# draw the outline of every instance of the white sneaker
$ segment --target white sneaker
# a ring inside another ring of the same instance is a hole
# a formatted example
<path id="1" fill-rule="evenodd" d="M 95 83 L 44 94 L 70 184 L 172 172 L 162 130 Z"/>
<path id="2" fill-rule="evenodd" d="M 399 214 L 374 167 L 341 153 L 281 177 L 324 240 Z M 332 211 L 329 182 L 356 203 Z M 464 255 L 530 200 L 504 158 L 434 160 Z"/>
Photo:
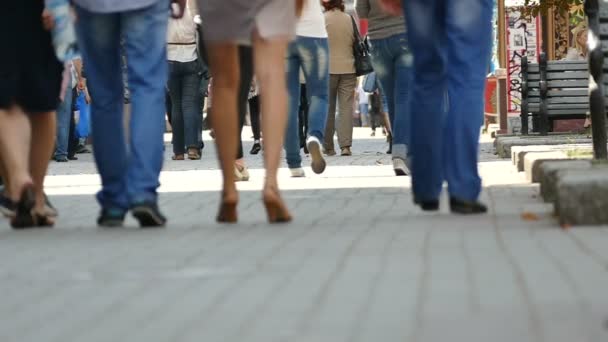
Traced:
<path id="1" fill-rule="evenodd" d="M 393 158 L 392 160 L 393 164 L 393 168 L 396 175 L 397 176 L 407 176 L 411 174 L 411 172 L 406 163 L 402 158 Z"/>
<path id="2" fill-rule="evenodd" d="M 291 176 L 291 177 L 296 178 L 300 178 L 305 177 L 305 172 L 303 168 L 299 167 L 300 168 L 290 168 Z"/>
<path id="3" fill-rule="evenodd" d="M 306 146 L 311 156 L 312 160 L 311 166 L 313 171 L 317 174 L 323 173 L 326 167 L 326 161 L 324 160 L 322 151 L 321 144 L 318 138 L 314 136 L 311 136 L 307 138 Z"/>

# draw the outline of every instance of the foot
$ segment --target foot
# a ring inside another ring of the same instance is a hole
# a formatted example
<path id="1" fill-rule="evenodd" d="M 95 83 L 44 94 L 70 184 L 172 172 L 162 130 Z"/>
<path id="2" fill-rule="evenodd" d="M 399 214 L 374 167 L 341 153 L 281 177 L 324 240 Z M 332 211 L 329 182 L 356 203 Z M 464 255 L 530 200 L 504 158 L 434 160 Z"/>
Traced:
<path id="1" fill-rule="evenodd" d="M 450 208 L 452 213 L 466 215 L 478 214 L 482 214 L 487 212 L 487 207 L 483 203 L 476 201 L 469 201 L 457 199 L 452 197 L 450 200 Z"/>
<path id="2" fill-rule="evenodd" d="M 173 160 L 181 161 L 185 160 L 184 155 L 185 154 L 177 154 L 173 156 L 172 159 Z"/>
<path id="3" fill-rule="evenodd" d="M 341 148 L 341 156 L 352 156 L 352 152 L 350 148 L 351 147 L 343 147 L 345 148 Z"/>
<path id="4" fill-rule="evenodd" d="M 250 154 L 252 155 L 256 155 L 260 152 L 262 148 L 260 143 L 259 141 L 255 141 L 251 149 Z"/>
<path id="5" fill-rule="evenodd" d="M 376 135 L 376 132 L 374 131 L 373 130 L 370 136 L 373 137 L 377 136 Z"/>
<path id="6" fill-rule="evenodd" d="M 44 196 L 44 200 L 45 204 L 44 209 L 44 214 L 51 217 L 56 217 L 58 216 L 58 212 L 56 208 L 52 205 L 47 195 L 45 193 Z"/>
<path id="7" fill-rule="evenodd" d="M 69 160 L 67 156 L 56 156 L 55 159 L 56 162 L 60 162 L 61 163 L 66 162 L 70 161 Z"/>
<path id="8" fill-rule="evenodd" d="M 306 176 L 305 173 L 304 169 L 300 167 L 296 168 L 290 168 L 291 176 L 293 178 L 302 178 Z"/>
<path id="9" fill-rule="evenodd" d="M 21 229 L 35 227 L 35 219 L 33 215 L 33 209 L 36 203 L 35 198 L 35 193 L 33 184 L 29 183 L 24 185 L 21 191 L 19 200 L 13 204 L 14 208 L 14 214 L 11 220 L 11 226 L 15 229 Z"/>
<path id="10" fill-rule="evenodd" d="M 199 160 L 201 159 L 201 155 L 198 148 L 188 148 L 188 159 L 191 160 Z"/>
<path id="11" fill-rule="evenodd" d="M 97 222 L 98 226 L 103 227 L 120 227 L 123 225 L 126 212 L 122 209 L 110 208 L 104 208 L 101 212 L 99 218 L 98 216 Z"/>
<path id="12" fill-rule="evenodd" d="M 79 144 L 76 148 L 76 154 L 80 154 L 91 153 L 91 152 L 85 145 Z"/>
<path id="13" fill-rule="evenodd" d="M 156 202 L 142 202 L 136 204 L 132 206 L 131 211 L 133 216 L 138 220 L 140 225 L 142 228 L 155 227 L 164 227 L 167 221 L 166 217 L 161 213 Z"/>
<path id="14" fill-rule="evenodd" d="M 397 176 L 405 176 L 410 175 L 410 171 L 404 159 L 398 157 L 394 157 L 392 160 L 393 164 L 393 168 L 396 175 Z"/>
<path id="15" fill-rule="evenodd" d="M 321 149 L 321 143 L 317 137 L 312 136 L 307 139 L 306 147 L 310 153 L 312 160 L 311 166 L 313 171 L 317 174 L 320 174 L 324 172 L 326 168 L 326 162 L 323 157 Z"/>
<path id="16" fill-rule="evenodd" d="M 238 204 L 238 196 L 236 193 L 233 195 L 227 195 L 224 193 L 222 197 L 216 220 L 219 223 L 236 223 L 238 220 L 237 206 Z"/>
<path id="17" fill-rule="evenodd" d="M 277 188 L 267 186 L 263 191 L 263 200 L 266 210 L 269 223 L 286 223 L 292 221 L 292 217 L 280 196 L 279 192 Z"/>
<path id="18" fill-rule="evenodd" d="M 69 159 L 67 160 L 74 161 L 79 159 L 75 156 L 68 156 L 67 158 Z"/>
<path id="19" fill-rule="evenodd" d="M 438 211 L 439 209 L 439 200 L 429 200 L 421 201 L 423 200 L 414 199 L 414 203 L 419 206 L 424 211 Z"/>
<path id="20" fill-rule="evenodd" d="M 323 151 L 325 155 L 330 156 L 335 156 L 337 154 L 335 150 L 333 149 L 324 149 L 324 151 Z"/>

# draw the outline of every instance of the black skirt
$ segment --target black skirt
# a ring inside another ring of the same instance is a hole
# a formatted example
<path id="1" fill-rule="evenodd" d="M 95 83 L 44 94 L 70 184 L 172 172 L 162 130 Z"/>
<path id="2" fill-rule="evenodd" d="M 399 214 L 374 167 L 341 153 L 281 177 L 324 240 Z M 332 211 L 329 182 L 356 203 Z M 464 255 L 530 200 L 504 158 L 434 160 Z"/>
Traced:
<path id="1" fill-rule="evenodd" d="M 56 110 L 61 87 L 63 67 L 56 57 L 52 43 L 50 32 L 44 30 L 42 23 L 42 14 L 44 7 L 44 0 L 3 1 L 0 5 L 0 109 L 8 109 L 16 104 L 29 113 L 47 112 Z"/>

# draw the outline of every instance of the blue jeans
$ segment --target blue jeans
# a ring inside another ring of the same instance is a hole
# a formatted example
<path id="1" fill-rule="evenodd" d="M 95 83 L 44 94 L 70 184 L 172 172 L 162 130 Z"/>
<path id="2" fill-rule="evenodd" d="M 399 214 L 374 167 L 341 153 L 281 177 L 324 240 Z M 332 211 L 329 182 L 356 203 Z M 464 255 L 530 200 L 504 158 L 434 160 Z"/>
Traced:
<path id="1" fill-rule="evenodd" d="M 398 34 L 387 38 L 371 40 L 370 42 L 372 61 L 385 101 L 385 109 L 387 109 L 391 121 L 393 140 L 393 157 L 398 157 L 404 159 L 408 158 L 408 147 L 411 134 L 409 98 L 411 91 L 411 82 L 412 76 L 413 58 L 409 48 L 406 34 Z"/>
<path id="2" fill-rule="evenodd" d="M 290 44 L 287 55 L 287 82 L 289 98 L 288 113 L 288 123 L 285 138 L 285 147 L 288 166 L 292 168 L 301 167 L 302 159 L 300 153 L 300 136 L 298 132 L 298 126 L 299 122 L 298 111 L 300 103 L 300 70 L 302 68 L 306 82 L 307 97 L 309 101 L 308 124 L 308 135 L 317 137 L 321 143 L 323 141 L 328 110 L 329 96 L 329 50 L 327 38 L 315 38 L 298 36 L 295 41 Z"/>
<path id="3" fill-rule="evenodd" d="M 477 170 L 480 128 L 483 122 L 484 90 L 486 74 L 491 50 L 493 0 L 403 0 L 410 45 L 414 55 L 415 71 L 411 104 L 412 111 L 412 142 L 410 146 L 412 155 L 413 191 L 416 198 L 422 201 L 435 200 L 440 196 L 444 179 L 448 182 L 449 192 L 452 197 L 472 201 L 477 199 L 481 191 L 481 180 Z M 448 107 L 445 102 L 446 92 Z"/>
<path id="4" fill-rule="evenodd" d="M 172 61 L 169 62 L 169 77 L 168 86 L 170 94 L 172 106 L 173 152 L 177 155 L 185 153 L 185 147 L 200 149 L 200 143 L 199 136 L 202 130 L 202 118 L 201 101 L 202 93 L 200 92 L 201 80 L 199 73 L 199 63 L 197 60 L 185 63 Z"/>
<path id="5" fill-rule="evenodd" d="M 158 1 L 154 5 L 138 10 L 114 13 L 93 13 L 77 7 L 77 34 L 92 97 L 91 111 L 92 135 L 94 146 L 94 155 L 102 181 L 102 190 L 98 193 L 97 198 L 102 207 L 126 210 L 134 204 L 141 202 L 156 202 L 163 159 L 163 136 L 165 128 L 165 88 L 168 74 L 166 50 L 166 40 L 169 11 L 167 1 Z M 123 126 L 124 96 L 121 61 L 121 37 L 124 37 L 124 49 L 128 63 L 127 72 L 130 91 L 131 112 L 129 141 L 127 143 Z"/>
<path id="6" fill-rule="evenodd" d="M 73 99 L 72 95 L 72 81 L 71 77 L 68 77 L 68 86 L 65 92 L 64 100 L 60 103 L 56 113 L 57 118 L 56 147 L 54 155 L 55 158 L 66 157 L 68 156 L 69 137 L 70 120 L 72 115 L 72 103 Z"/>

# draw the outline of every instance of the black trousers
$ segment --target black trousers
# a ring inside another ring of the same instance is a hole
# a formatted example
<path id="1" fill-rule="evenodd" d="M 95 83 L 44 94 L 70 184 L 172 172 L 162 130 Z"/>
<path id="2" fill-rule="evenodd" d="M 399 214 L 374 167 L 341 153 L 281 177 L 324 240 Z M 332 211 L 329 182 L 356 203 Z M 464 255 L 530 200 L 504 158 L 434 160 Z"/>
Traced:
<path id="1" fill-rule="evenodd" d="M 259 141 L 261 138 L 261 132 L 260 109 L 260 103 L 259 99 L 260 99 L 259 95 L 256 96 L 249 99 L 249 111 L 250 115 L 252 132 L 254 137 L 254 140 Z"/>
<path id="2" fill-rule="evenodd" d="M 237 106 L 239 118 L 238 132 L 238 144 L 237 159 L 244 158 L 242 138 L 242 132 L 245 120 L 247 110 L 249 90 L 254 76 L 253 55 L 253 51 L 252 47 L 244 46 L 239 46 L 240 83 L 237 98 L 238 104 Z"/>

